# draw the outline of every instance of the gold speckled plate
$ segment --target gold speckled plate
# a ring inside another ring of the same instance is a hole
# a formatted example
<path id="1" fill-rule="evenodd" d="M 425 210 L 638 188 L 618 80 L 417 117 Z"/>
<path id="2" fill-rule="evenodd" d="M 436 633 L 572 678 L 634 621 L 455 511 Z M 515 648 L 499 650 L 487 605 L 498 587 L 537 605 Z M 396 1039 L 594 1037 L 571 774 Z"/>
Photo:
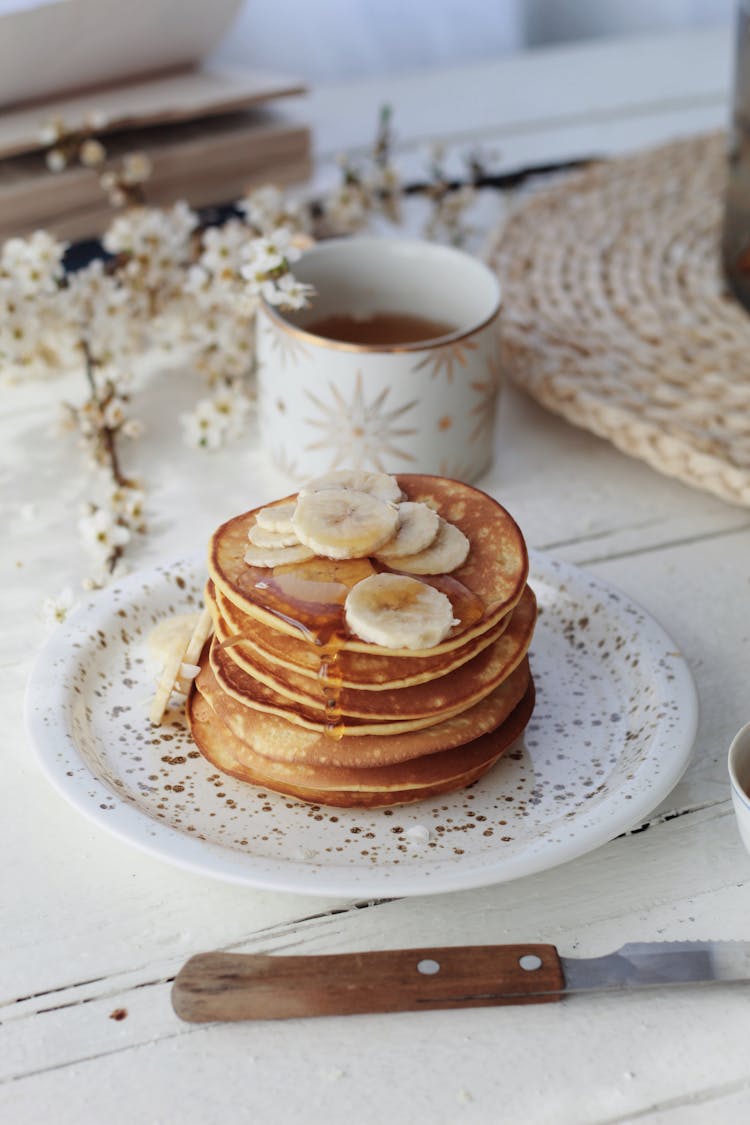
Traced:
<path id="1" fill-rule="evenodd" d="M 467 790 L 402 808 L 362 811 L 312 806 L 261 790 L 218 773 L 195 749 L 180 712 L 156 731 L 146 717 L 154 683 L 146 651 L 147 634 L 164 616 L 198 608 L 205 577 L 202 560 L 187 560 L 136 574 L 98 594 L 60 626 L 38 657 L 26 693 L 27 728 L 46 776 L 74 807 L 125 841 L 173 864 L 227 881 L 292 892 L 361 897 L 421 895 L 490 884 L 531 874 L 580 856 L 642 821 L 677 782 L 688 762 L 697 723 L 696 694 L 688 668 L 661 627 L 626 595 L 575 567 L 532 552 L 530 583 L 538 596 L 540 615 L 530 657 L 538 694 L 535 713 L 523 737 L 486 776 Z"/>

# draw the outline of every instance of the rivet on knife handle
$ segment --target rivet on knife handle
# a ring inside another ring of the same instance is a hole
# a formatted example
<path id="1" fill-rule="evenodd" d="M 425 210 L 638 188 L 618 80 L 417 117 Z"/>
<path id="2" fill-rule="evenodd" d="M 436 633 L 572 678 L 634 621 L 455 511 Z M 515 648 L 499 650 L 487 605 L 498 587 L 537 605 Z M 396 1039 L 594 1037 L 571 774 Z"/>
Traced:
<path id="1" fill-rule="evenodd" d="M 193 1022 L 284 1018 L 547 1002 L 560 999 L 566 983 L 555 946 L 535 944 L 503 945 L 409 949 L 361 953 L 290 956 L 281 955 L 208 953 L 193 956 L 178 973 L 172 989 L 172 1005 L 179 1018 Z"/>

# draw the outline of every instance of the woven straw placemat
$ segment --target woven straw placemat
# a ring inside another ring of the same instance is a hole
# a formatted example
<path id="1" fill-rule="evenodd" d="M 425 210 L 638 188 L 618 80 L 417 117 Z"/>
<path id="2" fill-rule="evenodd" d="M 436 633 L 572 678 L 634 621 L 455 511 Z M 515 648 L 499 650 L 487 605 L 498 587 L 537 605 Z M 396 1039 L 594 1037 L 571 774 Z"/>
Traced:
<path id="1" fill-rule="evenodd" d="M 726 163 L 726 138 L 714 134 L 679 141 L 641 154 L 596 165 L 522 203 L 498 234 L 492 257 L 504 287 L 501 333 L 505 373 L 544 405 L 662 471 L 735 503 L 750 506 L 750 316 L 727 291 L 720 264 L 720 236 Z"/>

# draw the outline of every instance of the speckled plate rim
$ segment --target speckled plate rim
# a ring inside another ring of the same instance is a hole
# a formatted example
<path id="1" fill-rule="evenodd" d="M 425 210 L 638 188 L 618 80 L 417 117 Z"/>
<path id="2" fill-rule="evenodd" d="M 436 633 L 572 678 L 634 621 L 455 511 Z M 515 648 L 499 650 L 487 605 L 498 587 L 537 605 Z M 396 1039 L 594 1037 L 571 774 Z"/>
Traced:
<path id="1" fill-rule="evenodd" d="M 369 866 L 341 868 L 330 863 L 251 856 L 207 840 L 193 838 L 124 800 L 94 774 L 82 754 L 76 755 L 85 768 L 85 786 L 71 777 L 59 752 L 61 741 L 67 741 L 70 753 L 77 754 L 74 737 L 61 721 L 70 689 L 64 677 L 50 677 L 50 666 L 77 662 L 73 639 L 89 633 L 93 625 L 108 623 L 116 599 L 123 603 L 142 589 L 145 579 L 158 583 L 165 573 L 179 567 L 203 573 L 203 556 L 137 572 L 92 596 L 57 629 L 40 652 L 28 680 L 24 706 L 26 730 L 44 776 L 70 805 L 100 828 L 144 852 L 193 873 L 259 889 L 351 898 L 420 896 L 491 885 L 542 872 L 591 852 L 641 822 L 678 782 L 689 762 L 698 722 L 698 698 L 690 670 L 669 635 L 644 608 L 617 587 L 578 567 L 530 550 L 531 584 L 535 579 L 571 592 L 583 582 L 614 601 L 623 612 L 639 613 L 644 650 L 658 652 L 679 718 L 666 739 L 656 739 L 649 756 L 640 763 L 630 781 L 611 789 L 598 803 L 596 816 L 574 813 L 575 832 L 568 837 L 512 856 L 499 856 L 497 864 L 452 858 L 442 871 L 432 872 L 380 870 Z M 645 786 L 642 779 L 650 758 L 659 753 L 659 782 Z"/>

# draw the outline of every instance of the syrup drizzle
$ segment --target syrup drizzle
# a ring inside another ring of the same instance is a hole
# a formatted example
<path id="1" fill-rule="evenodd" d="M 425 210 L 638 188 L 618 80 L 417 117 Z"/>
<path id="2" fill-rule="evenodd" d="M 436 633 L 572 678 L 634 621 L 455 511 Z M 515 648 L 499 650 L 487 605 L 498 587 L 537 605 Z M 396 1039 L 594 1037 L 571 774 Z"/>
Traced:
<path id="1" fill-rule="evenodd" d="M 375 560 L 347 560 L 342 563 L 323 559 L 323 566 L 316 569 L 327 577 L 307 577 L 304 564 L 284 566 L 272 570 L 250 567 L 244 573 L 241 585 L 255 603 L 299 632 L 319 653 L 318 677 L 323 687 L 326 736 L 341 739 L 345 733 L 345 720 L 341 709 L 342 675 L 339 652 L 353 635 L 346 626 L 344 603 L 351 587 L 368 573 L 382 572 L 403 573 Z M 445 594 L 451 602 L 454 616 L 459 622 L 448 635 L 470 628 L 482 619 L 486 608 L 482 599 L 452 575 L 422 576 L 410 575 Z M 224 644 L 237 643 L 242 637 L 231 637 Z"/>

